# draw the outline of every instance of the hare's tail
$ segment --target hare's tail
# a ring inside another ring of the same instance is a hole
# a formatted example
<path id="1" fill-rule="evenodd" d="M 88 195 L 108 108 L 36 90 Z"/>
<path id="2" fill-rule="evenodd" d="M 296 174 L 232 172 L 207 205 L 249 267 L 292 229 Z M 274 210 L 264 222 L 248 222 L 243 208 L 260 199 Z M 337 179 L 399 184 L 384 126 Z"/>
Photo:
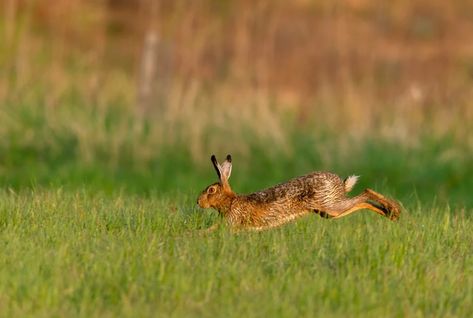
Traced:
<path id="1" fill-rule="evenodd" d="M 357 182 L 359 177 L 360 176 L 353 175 L 348 177 L 344 180 L 344 186 L 345 192 L 350 192 L 353 188 Z"/>

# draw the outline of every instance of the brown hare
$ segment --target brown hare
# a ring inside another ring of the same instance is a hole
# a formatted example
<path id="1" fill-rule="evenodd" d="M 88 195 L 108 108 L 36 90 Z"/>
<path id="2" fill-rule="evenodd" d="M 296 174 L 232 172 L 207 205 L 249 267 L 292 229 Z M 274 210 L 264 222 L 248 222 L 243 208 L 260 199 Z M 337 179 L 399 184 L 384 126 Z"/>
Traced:
<path id="1" fill-rule="evenodd" d="M 243 229 L 261 230 L 279 226 L 304 215 L 311 213 L 315 213 L 327 218 L 340 218 L 362 209 L 367 209 L 393 220 L 397 219 L 400 214 L 400 207 L 398 203 L 370 189 L 365 189 L 363 193 L 351 198 L 346 195 L 354 186 L 357 181 L 358 176 L 351 176 L 343 180 L 337 175 L 327 172 L 314 172 L 261 191 L 246 195 L 238 195 L 232 191 L 228 181 L 232 168 L 232 159 L 229 154 L 222 164 L 218 163 L 216 157 L 212 154 L 211 159 L 220 181 L 210 185 L 200 194 L 197 203 L 202 208 L 215 208 L 233 229 Z M 217 224 L 208 229 L 213 231 Z"/>

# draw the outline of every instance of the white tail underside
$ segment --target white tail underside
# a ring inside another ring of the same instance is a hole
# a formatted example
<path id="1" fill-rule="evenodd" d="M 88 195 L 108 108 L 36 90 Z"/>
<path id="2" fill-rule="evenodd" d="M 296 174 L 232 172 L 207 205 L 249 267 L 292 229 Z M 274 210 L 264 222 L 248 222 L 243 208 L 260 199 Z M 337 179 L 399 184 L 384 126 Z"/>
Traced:
<path id="1" fill-rule="evenodd" d="M 357 182 L 359 177 L 360 176 L 353 175 L 348 177 L 344 180 L 344 184 L 345 192 L 350 192 L 353 188 Z"/>

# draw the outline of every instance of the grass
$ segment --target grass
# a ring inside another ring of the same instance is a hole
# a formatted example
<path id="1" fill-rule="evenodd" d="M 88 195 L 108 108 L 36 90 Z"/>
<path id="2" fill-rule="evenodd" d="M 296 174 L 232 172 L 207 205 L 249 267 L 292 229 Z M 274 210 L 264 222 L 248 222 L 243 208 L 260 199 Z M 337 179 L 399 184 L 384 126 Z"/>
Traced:
<path id="1" fill-rule="evenodd" d="M 185 139 L 187 126 L 174 128 L 173 135 L 184 134 L 166 144 L 153 125 L 136 132 L 134 119 L 127 110 L 112 107 L 83 109 L 70 107 L 54 111 L 36 104 L 20 105 L 6 104 L 0 109 L 0 187 L 0 313 L 5 316 L 37 317 L 178 316 L 254 316 L 395 317 L 404 316 L 465 317 L 473 314 L 472 292 L 473 278 L 472 216 L 473 160 L 470 144 L 457 136 L 418 134 L 410 144 L 384 138 L 351 136 L 308 123 L 297 127 L 289 120 L 283 125 L 284 145 L 268 141 L 251 128 L 238 136 L 233 134 L 245 125 L 237 122 L 231 130 L 222 129 L 215 134 L 209 123 L 197 149 L 204 159 L 194 156 Z M 358 213 L 337 221 L 324 220 L 315 215 L 267 232 L 233 234 L 225 228 L 204 237 L 196 232 L 217 221 L 216 214 L 197 209 L 195 202 L 198 192 L 217 178 L 206 156 L 215 151 L 221 159 L 228 151 L 234 155 L 234 166 L 231 182 L 236 192 L 251 192 L 314 170 L 329 170 L 341 175 L 360 174 L 362 178 L 353 193 L 369 187 L 400 200 L 407 210 L 396 224 L 369 212 Z"/>
<path id="2" fill-rule="evenodd" d="M 251 192 L 315 170 L 328 170 L 343 176 L 354 174 L 361 175 L 360 187 L 379 187 L 402 201 L 419 200 L 426 204 L 437 202 L 457 207 L 473 208 L 473 198 L 470 194 L 473 187 L 473 157 L 469 147 L 447 137 L 432 138 L 423 137 L 419 146 L 410 146 L 377 138 L 365 138 L 361 141 L 346 139 L 339 136 L 318 136 L 300 131 L 288 132 L 291 150 L 287 152 L 270 148 L 266 142 L 243 137 L 235 142 L 247 144 L 248 152 L 243 152 L 229 144 L 224 148 L 212 149 L 211 145 L 206 145 L 202 151 L 206 158 L 196 161 L 183 144 L 162 146 L 147 159 L 130 153 L 135 148 L 145 149 L 148 145 L 141 145 L 138 137 L 127 139 L 116 151 L 106 146 L 107 137 L 100 148 L 89 149 L 92 160 L 85 159 L 80 145 L 74 135 L 67 136 L 67 131 L 58 137 L 52 134 L 45 137 L 35 131 L 43 128 L 35 128 L 31 134 L 40 138 L 27 141 L 19 141 L 22 132 L 6 134 L 0 144 L 0 185 L 17 190 L 28 188 L 62 188 L 69 190 L 86 187 L 91 190 L 115 193 L 120 191 L 145 196 L 158 196 L 179 191 L 194 195 L 217 178 L 207 156 L 217 150 L 217 155 L 222 159 L 226 153 L 232 153 L 234 160 L 232 182 L 237 192 Z M 63 142 L 64 137 L 70 141 Z"/>
<path id="3" fill-rule="evenodd" d="M 228 316 L 232 317 L 257 316 L 400 317 L 468 317 L 473 311 L 473 264 L 472 235 L 473 221 L 469 212 L 437 206 L 428 206 L 409 202 L 400 222 L 394 223 L 368 212 L 359 213 L 337 221 L 326 220 L 314 215 L 273 231 L 233 235 L 224 228 L 207 236 L 197 235 L 197 230 L 215 221 L 215 215 L 195 209 L 194 196 L 179 194 L 169 197 L 143 197 L 125 194 L 92 193 L 88 190 L 66 191 L 60 190 L 1 191 L 0 196 L 0 239 L 2 246 L 0 261 L 0 305 L 3 316 L 41 317 L 62 316 Z"/>
<path id="4" fill-rule="evenodd" d="M 137 117 L 135 67 L 141 63 L 134 55 L 142 49 L 142 34 L 133 37 L 134 45 L 108 34 L 109 5 L 70 2 L 54 11 L 58 14 L 90 12 L 92 21 L 37 16 L 32 6 L 14 8 L 17 1 L 9 1 L 10 12 L 0 18 L 0 33 L 7 34 L 0 48 L 0 317 L 222 316 L 427 317 L 468 317 L 473 315 L 473 195 L 473 140 L 471 132 L 471 53 L 458 30 L 471 28 L 466 15 L 437 20 L 435 12 L 416 4 L 401 5 L 400 10 L 359 8 L 353 17 L 341 7 L 334 11 L 330 5 L 308 10 L 303 3 L 294 7 L 276 6 L 265 0 L 257 11 L 245 5 L 234 12 L 249 13 L 237 25 L 215 13 L 214 6 L 180 6 L 162 11 L 164 55 L 168 44 L 173 60 L 168 82 L 163 96 L 152 100 L 145 118 Z M 210 154 L 233 155 L 234 165 L 231 183 L 237 192 L 251 192 L 314 170 L 329 170 L 343 176 L 362 175 L 354 194 L 368 187 L 400 200 L 406 209 L 396 224 L 367 211 L 335 221 L 312 216 L 267 232 L 233 234 L 224 228 L 204 237 L 197 232 L 218 220 L 215 213 L 202 211 L 194 204 L 199 191 L 217 179 L 208 159 Z M 296 27 L 299 40 L 279 45 Z M 420 12 L 422 39 L 410 34 L 415 30 Z M 437 36 L 437 30 L 455 37 Z M 177 20 L 185 22 L 177 28 L 173 26 Z M 231 0 L 227 9 L 240 3 Z M 270 22 L 258 27 L 261 19 Z"/>
<path id="5" fill-rule="evenodd" d="M 231 183 L 237 192 L 251 192 L 314 170 L 329 170 L 344 176 L 359 173 L 362 177 L 353 192 L 369 187 L 400 200 L 407 210 L 396 224 L 369 212 L 358 213 L 337 221 L 326 220 L 314 215 L 277 229 L 260 233 L 232 233 L 225 228 L 204 237 L 197 232 L 218 220 L 215 214 L 197 209 L 195 202 L 198 192 L 217 179 L 208 159 L 195 158 L 184 142 L 161 143 L 153 132 L 123 133 L 133 131 L 134 124 L 127 111 L 119 111 L 107 122 L 109 108 L 102 116 L 77 109 L 77 117 L 67 109 L 62 113 L 30 106 L 6 107 L 2 109 L 4 124 L 0 129 L 0 266 L 0 313 L 5 316 L 37 317 L 192 316 L 249 316 L 400 317 L 466 317 L 472 314 L 473 273 L 472 218 L 473 159 L 468 143 L 450 136 L 417 135 L 417 143 L 411 144 L 375 137 L 359 139 L 310 125 L 295 128 L 288 122 L 284 132 L 287 147 L 279 147 L 249 130 L 238 138 L 223 129 L 217 136 L 225 146 L 217 146 L 205 137 L 200 150 L 206 156 L 215 150 L 221 159 L 228 151 L 235 157 Z M 66 124 L 76 119 L 78 129 Z"/>

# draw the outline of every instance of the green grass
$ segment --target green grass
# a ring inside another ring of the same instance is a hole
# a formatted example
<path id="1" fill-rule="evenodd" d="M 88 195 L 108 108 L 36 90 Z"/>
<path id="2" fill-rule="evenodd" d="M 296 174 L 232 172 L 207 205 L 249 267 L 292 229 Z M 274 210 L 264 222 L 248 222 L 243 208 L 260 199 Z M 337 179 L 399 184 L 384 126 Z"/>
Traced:
<path id="1" fill-rule="evenodd" d="M 208 82 L 197 74 L 211 74 L 212 56 L 195 68 L 178 70 L 161 102 L 155 100 L 144 120 L 135 115 L 136 92 L 135 61 L 110 62 L 120 50 L 83 52 L 79 40 L 73 47 L 31 23 L 28 6 L 19 15 L 11 38 L 0 42 L 0 317 L 113 317 L 117 316 L 292 317 L 473 317 L 473 140 L 471 132 L 470 91 L 457 55 L 442 51 L 440 64 L 448 84 L 439 94 L 430 89 L 438 86 L 438 75 L 414 82 L 409 75 L 389 79 L 370 74 L 386 61 L 368 58 L 353 75 L 349 69 L 340 83 L 337 76 L 321 76 L 321 82 L 304 99 L 304 89 L 295 91 L 303 99 L 286 104 L 269 82 L 256 89 L 253 76 L 234 82 L 232 71 Z M 208 159 L 213 152 L 221 159 L 229 152 L 235 158 L 231 183 L 235 191 L 248 193 L 315 170 L 333 171 L 343 177 L 353 174 L 362 176 L 352 194 L 369 187 L 401 201 L 406 210 L 396 224 L 366 211 L 335 221 L 312 215 L 280 228 L 264 232 L 232 234 L 226 227 L 206 236 L 197 233 L 218 220 L 216 214 L 198 209 L 195 203 L 198 192 L 217 179 Z M 221 63 L 240 67 L 239 57 L 228 53 Z M 189 42 L 189 48 L 205 46 L 205 36 Z M 411 69 L 401 54 L 395 70 Z M 0 17 L 0 33 L 11 22 Z M 58 29 L 61 37 L 69 33 L 67 26 Z M 320 62 L 333 55 L 331 46 Z M 215 51 L 214 36 L 210 51 Z"/>
<path id="2" fill-rule="evenodd" d="M 159 198 L 120 194 L 93 193 L 87 190 L 65 191 L 24 190 L 19 192 L 5 191 L 0 192 L 0 303 L 2 315 L 12 317 L 135 316 L 253 316 L 402 317 L 467 317 L 473 313 L 473 256 L 471 211 L 408 203 L 406 212 L 396 224 L 369 212 L 358 213 L 338 221 L 326 220 L 314 215 L 277 229 L 265 232 L 232 234 L 225 228 L 208 235 L 198 235 L 196 231 L 216 221 L 215 215 L 195 208 L 195 196 L 180 194 Z"/>
<path id="3" fill-rule="evenodd" d="M 361 178 L 353 193 L 369 187 L 400 200 L 407 209 L 396 224 L 367 211 L 335 221 L 312 215 L 283 227 L 265 232 L 233 234 L 226 228 L 205 236 L 197 233 L 218 220 L 216 214 L 198 209 L 195 202 L 198 193 L 217 178 L 208 159 L 198 160 L 192 156 L 185 144 L 163 144 L 151 155 L 144 155 L 153 142 L 145 134 L 115 137 L 122 124 L 110 129 L 84 119 L 83 127 L 88 137 L 83 139 L 65 126 L 54 127 L 54 123 L 67 122 L 70 114 L 63 118 L 56 114 L 49 121 L 37 114 L 11 110 L 17 121 L 10 120 L 0 133 L 0 237 L 0 313 L 5 316 L 37 317 L 175 316 L 243 316 L 405 317 L 465 317 L 473 315 L 473 196 L 473 157 L 468 145 L 446 135 L 441 138 L 422 136 L 418 145 L 408 145 L 378 138 L 366 138 L 357 141 L 322 130 L 311 132 L 309 126 L 285 131 L 291 144 L 288 152 L 247 134 L 234 142 L 247 144 L 247 153 L 231 143 L 215 150 L 208 144 L 203 144 L 204 157 L 214 151 L 221 157 L 229 151 L 234 155 L 234 165 L 231 183 L 237 192 L 251 192 L 314 170 L 329 170 L 341 175 L 360 174 Z M 126 115 L 116 115 L 117 122 L 127 122 Z M 92 136 L 101 135 L 99 143 Z"/>
<path id="4" fill-rule="evenodd" d="M 473 195 L 473 157 L 469 141 L 448 131 L 441 135 L 420 133 L 405 142 L 378 137 L 354 136 L 309 122 L 299 126 L 287 118 L 282 133 L 285 141 L 278 144 L 239 122 L 231 129 L 214 130 L 210 119 L 198 136 L 190 139 L 192 128 L 162 121 L 137 122 L 129 110 L 110 104 L 102 108 L 69 98 L 63 108 L 50 109 L 37 100 L 33 103 L 6 102 L 0 109 L 0 262 L 0 316 L 17 317 L 197 316 L 262 317 L 276 316 L 371 317 L 465 317 L 473 315 Z M 225 228 L 203 237 L 197 230 L 208 227 L 218 219 L 215 213 L 202 211 L 196 207 L 196 197 L 203 188 L 217 179 L 208 157 L 215 152 L 220 158 L 232 152 L 234 165 L 231 183 L 235 191 L 248 193 L 314 170 L 328 170 L 343 176 L 354 174 L 362 175 L 353 195 L 369 187 L 401 201 L 406 210 L 395 223 L 365 211 L 334 222 L 312 215 L 283 227 L 265 232 L 233 234 Z"/>
<path id="5" fill-rule="evenodd" d="M 31 96 L 6 101 L 0 109 L 0 186 L 17 190 L 36 188 L 75 190 L 84 188 L 113 194 L 121 191 L 147 197 L 157 197 L 178 191 L 195 194 L 217 178 L 209 160 L 210 154 L 215 153 L 222 159 L 228 152 L 234 156 L 234 167 L 231 182 L 238 192 L 251 192 L 315 170 L 332 171 L 342 176 L 354 174 L 361 176 L 360 187 L 378 187 L 404 202 L 419 200 L 423 204 L 439 203 L 461 208 L 473 209 L 473 154 L 470 135 L 465 131 L 446 130 L 442 135 L 430 130 L 428 123 L 418 132 L 405 140 L 389 139 L 376 136 L 376 130 L 369 136 L 358 136 L 329 127 L 321 126 L 315 118 L 300 126 L 292 117 L 281 119 L 281 133 L 285 141 L 278 144 L 277 140 L 262 136 L 244 121 L 231 123 L 232 129 L 225 129 L 212 120 L 205 123 L 197 136 L 193 137 L 191 123 L 167 122 L 158 115 L 142 122 L 134 116 L 132 109 L 123 102 L 110 103 L 102 106 L 90 105 L 74 94 L 62 96 L 63 106 L 53 110 L 44 105 L 44 91 Z M 467 127 L 466 123 L 458 123 L 458 127 Z"/>
<path id="6" fill-rule="evenodd" d="M 473 157 L 468 147 L 452 143 L 446 138 L 435 140 L 423 139 L 422 146 L 412 147 L 376 139 L 356 142 L 340 152 L 338 140 L 294 135 L 291 139 L 293 151 L 288 154 L 281 152 L 267 153 L 265 144 L 253 144 L 248 154 L 234 153 L 231 146 L 217 153 L 221 159 L 227 152 L 233 154 L 234 164 L 231 182 L 237 192 L 252 192 L 316 170 L 332 171 L 343 177 L 354 174 L 360 175 L 360 188 L 378 187 L 402 201 L 419 200 L 427 205 L 436 202 L 456 207 L 473 209 L 473 197 L 470 192 L 473 187 Z M 127 161 L 122 158 L 128 156 L 125 149 L 116 155 L 123 160 L 111 165 L 109 158 L 97 158 L 88 163 L 78 155 L 73 143 L 58 148 L 56 154 L 51 148 L 35 149 L 33 145 L 4 144 L 0 143 L 0 186 L 17 190 L 28 188 L 42 188 L 74 190 L 84 188 L 96 191 L 104 191 L 111 194 L 122 191 L 127 193 L 150 197 L 181 192 L 196 194 L 217 179 L 209 158 L 197 163 L 184 148 L 179 146 L 161 148 L 150 160 L 145 162 L 138 158 Z M 210 157 L 212 149 L 204 153 Z"/>

